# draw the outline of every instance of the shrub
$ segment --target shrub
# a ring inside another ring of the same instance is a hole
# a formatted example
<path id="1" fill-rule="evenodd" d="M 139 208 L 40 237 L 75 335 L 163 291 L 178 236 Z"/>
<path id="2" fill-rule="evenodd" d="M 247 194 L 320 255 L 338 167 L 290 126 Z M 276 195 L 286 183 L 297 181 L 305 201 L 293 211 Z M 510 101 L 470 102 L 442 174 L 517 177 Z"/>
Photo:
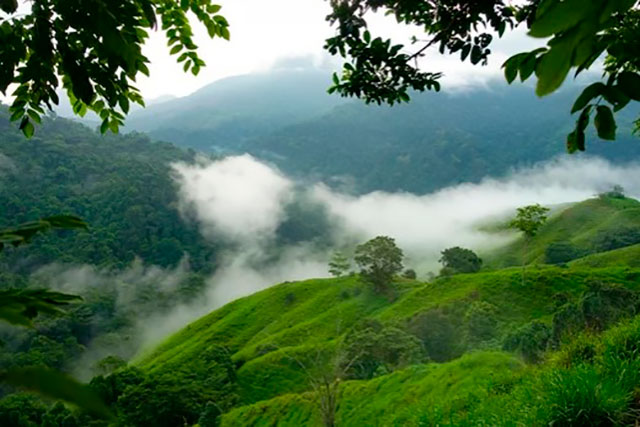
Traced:
<path id="1" fill-rule="evenodd" d="M 545 261 L 549 264 L 562 264 L 570 261 L 574 259 L 578 258 L 582 255 L 581 251 L 568 241 L 559 241 L 550 243 L 545 250 Z"/>
<path id="2" fill-rule="evenodd" d="M 402 274 L 403 277 L 409 279 L 413 279 L 414 281 L 417 277 L 415 270 L 411 269 L 406 269 Z"/>
<path id="3" fill-rule="evenodd" d="M 640 229 L 635 227 L 622 226 L 600 231 L 594 238 L 592 244 L 594 250 L 601 252 L 608 251 L 640 243 Z"/>
<path id="4" fill-rule="evenodd" d="M 460 322 L 457 317 L 442 309 L 439 308 L 415 315 L 409 322 L 408 328 L 411 333 L 420 339 L 429 357 L 433 360 L 439 362 L 445 362 L 461 355 L 463 351 L 463 334 L 460 327 Z"/>
<path id="5" fill-rule="evenodd" d="M 520 354 L 527 362 L 534 363 L 540 361 L 543 355 L 546 350 L 551 338 L 551 328 L 547 325 L 537 320 L 527 324 L 513 332 L 507 337 L 502 347 L 508 351 L 514 351 Z"/>
<path id="6" fill-rule="evenodd" d="M 379 322 L 374 320 L 366 320 L 345 335 L 340 351 L 341 355 L 339 363 L 348 378 L 363 379 L 369 379 L 379 374 L 414 364 L 426 362 L 427 358 L 420 341 L 414 336 L 396 327 L 383 325 Z"/>
<path id="7" fill-rule="evenodd" d="M 498 322 L 496 316 L 497 308 L 492 304 L 482 301 L 475 301 L 470 306 L 465 315 L 465 319 L 468 337 L 470 341 L 480 342 L 489 340 L 495 336 Z"/>

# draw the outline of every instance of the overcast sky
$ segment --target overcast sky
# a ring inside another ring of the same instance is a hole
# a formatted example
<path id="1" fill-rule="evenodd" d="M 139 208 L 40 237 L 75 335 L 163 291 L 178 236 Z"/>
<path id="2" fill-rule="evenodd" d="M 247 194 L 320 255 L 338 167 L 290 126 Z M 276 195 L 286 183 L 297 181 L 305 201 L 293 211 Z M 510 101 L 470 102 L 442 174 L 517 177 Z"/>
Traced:
<path id="1" fill-rule="evenodd" d="M 154 32 L 144 51 L 151 60 L 151 78 L 139 79 L 139 86 L 148 100 L 167 94 L 181 96 L 188 94 L 207 84 L 224 77 L 268 70 L 286 59 L 302 57 L 308 58 L 310 63 L 331 70 L 340 68 L 338 60 L 327 55 L 322 48 L 325 39 L 334 33 L 325 18 L 329 11 L 329 3 L 323 0 L 236 0 L 220 2 L 223 7 L 221 13 L 230 21 L 231 41 L 209 39 L 205 30 L 194 22 L 200 53 L 207 65 L 197 77 L 182 72 L 182 68 L 175 61 L 176 56 L 169 56 L 163 32 Z M 530 39 L 521 30 L 492 45 L 494 53 L 488 67 L 475 67 L 461 63 L 457 57 L 443 57 L 436 54 L 431 56 L 429 62 L 423 60 L 423 67 L 432 71 L 444 71 L 450 86 L 481 82 L 500 74 L 500 66 L 510 54 L 534 48 L 544 44 L 541 40 Z M 371 21 L 374 30 L 382 35 L 394 36 L 398 41 L 406 41 L 413 30 L 398 25 L 390 18 L 377 17 Z"/>

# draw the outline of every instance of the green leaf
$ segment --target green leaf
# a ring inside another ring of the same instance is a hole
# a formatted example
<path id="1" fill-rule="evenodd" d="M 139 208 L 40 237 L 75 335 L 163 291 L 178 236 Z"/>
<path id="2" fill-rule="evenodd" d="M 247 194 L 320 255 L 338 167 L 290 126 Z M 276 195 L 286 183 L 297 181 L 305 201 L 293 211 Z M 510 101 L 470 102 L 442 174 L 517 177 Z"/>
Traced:
<path id="1" fill-rule="evenodd" d="M 531 52 L 520 64 L 519 69 L 520 79 L 523 83 L 525 81 L 534 73 L 537 62 L 537 56 L 535 52 Z"/>
<path id="2" fill-rule="evenodd" d="M 567 50 L 565 44 L 553 46 L 546 54 L 542 55 L 536 67 L 535 73 L 538 78 L 536 89 L 536 94 L 541 97 L 550 94 L 559 88 L 564 81 L 571 67 L 571 54 Z"/>
<path id="3" fill-rule="evenodd" d="M 24 117 L 22 121 L 20 128 L 25 136 L 25 137 L 30 138 L 33 136 L 35 130 L 33 124 L 29 121 L 28 117 Z"/>
<path id="4" fill-rule="evenodd" d="M 598 134 L 601 139 L 608 140 L 615 140 L 616 136 L 616 130 L 617 126 L 614 118 L 613 113 L 608 106 L 598 106 L 596 115 L 594 121 Z"/>
<path id="5" fill-rule="evenodd" d="M 22 389 L 34 392 L 46 397 L 64 401 L 73 404 L 87 412 L 99 417 L 106 419 L 113 419 L 111 412 L 98 396 L 87 386 L 62 373 L 50 369 L 35 367 L 14 369 L 0 373 L 0 381 Z"/>
<path id="6" fill-rule="evenodd" d="M 519 58 L 513 57 L 507 60 L 503 65 L 504 70 L 505 78 L 510 85 L 516 78 L 518 73 L 519 63 Z"/>
<path id="7" fill-rule="evenodd" d="M 170 55 L 173 55 L 178 53 L 179 52 L 183 49 L 183 45 L 179 44 L 175 46 L 170 50 Z"/>
<path id="8" fill-rule="evenodd" d="M 571 114 L 583 109 L 590 101 L 596 97 L 601 96 L 606 87 L 602 82 L 597 82 L 592 84 L 583 90 L 583 91 L 576 100 L 571 110 Z"/>
<path id="9" fill-rule="evenodd" d="M 529 36 L 540 38 L 549 37 L 572 27 L 585 18 L 587 14 L 593 10 L 585 4 L 593 0 L 586 2 L 583 0 L 571 0 L 557 1 L 550 2 L 540 15 L 536 17 L 529 31 Z"/>
<path id="10" fill-rule="evenodd" d="M 109 126 L 109 123 L 108 116 L 104 118 L 100 127 L 100 132 L 101 134 L 105 134 Z M 105 111 L 107 110 L 102 110 Z"/>
<path id="11" fill-rule="evenodd" d="M 636 101 L 640 101 L 640 76 L 636 73 L 626 71 L 619 74 L 617 79 L 618 85 L 623 92 L 630 98 Z"/>

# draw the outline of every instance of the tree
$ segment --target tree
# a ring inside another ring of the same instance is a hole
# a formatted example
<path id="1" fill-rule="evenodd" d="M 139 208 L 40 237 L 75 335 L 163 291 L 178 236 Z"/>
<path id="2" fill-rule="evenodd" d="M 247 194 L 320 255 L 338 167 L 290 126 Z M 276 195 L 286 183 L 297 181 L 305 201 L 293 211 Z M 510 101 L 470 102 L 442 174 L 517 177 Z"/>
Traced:
<path id="1" fill-rule="evenodd" d="M 329 272 L 332 276 L 339 277 L 347 273 L 351 267 L 351 263 L 347 257 L 342 253 L 338 251 L 333 253 L 329 263 Z"/>
<path id="2" fill-rule="evenodd" d="M 197 75 L 205 63 L 199 58 L 188 18 L 192 15 L 207 28 L 209 36 L 229 39 L 228 21 L 219 14 L 221 7 L 208 0 L 123 0 L 116 2 L 96 1 L 70 2 L 66 0 L 41 0 L 30 2 L 30 10 L 26 13 L 18 8 L 18 0 L 0 0 L 0 11 L 7 15 L 0 18 L 0 92 L 6 95 L 10 86 L 15 85 L 14 100 L 11 106 L 12 120 L 20 120 L 20 128 L 28 138 L 35 132 L 33 122 L 39 123 L 45 107 L 50 110 L 60 102 L 56 92 L 61 82 L 76 114 L 82 116 L 90 109 L 102 119 L 100 130 L 117 132 L 132 103 L 145 104 L 138 89 L 132 84 L 140 74 L 149 75 L 148 58 L 142 54 L 142 46 L 148 37 L 148 30 L 159 27 L 166 35 L 171 55 L 178 55 L 177 61 L 184 64 L 183 69 Z"/>
<path id="3" fill-rule="evenodd" d="M 354 259 L 357 265 L 361 268 L 360 273 L 363 278 L 373 284 L 377 291 L 382 291 L 388 284 L 394 275 L 398 274 L 403 268 L 403 253 L 401 249 L 397 247 L 393 238 L 386 236 L 378 236 L 356 247 Z"/>
<path id="4" fill-rule="evenodd" d="M 517 209 L 516 217 L 510 221 L 509 226 L 523 232 L 522 282 L 524 285 L 525 277 L 526 254 L 528 243 L 537 233 L 539 229 L 546 221 L 547 217 L 546 215 L 549 209 L 538 204 L 521 207 Z"/>
<path id="5" fill-rule="evenodd" d="M 529 36 L 548 41 L 546 46 L 512 56 L 503 65 L 506 79 L 511 84 L 518 76 L 524 81 L 535 75 L 537 79 L 536 94 L 543 97 L 557 90 L 573 69 L 577 75 L 593 67 L 597 59 L 606 53 L 601 81 L 589 85 L 575 101 L 570 113 L 580 112 L 575 128 L 567 137 L 567 151 L 585 150 L 585 131 L 594 112 L 594 124 L 600 139 L 615 140 L 616 126 L 613 112 L 624 108 L 631 100 L 640 101 L 640 2 L 636 0 L 525 0 L 515 5 L 506 0 L 471 1 L 457 0 L 426 0 L 409 2 L 396 0 L 335 0 L 331 2 L 333 10 L 327 19 L 337 27 L 337 35 L 326 40 L 325 49 L 346 59 L 341 73 L 333 76 L 333 85 L 329 90 L 345 96 L 361 97 L 367 102 L 395 104 L 410 101 L 409 91 L 439 90 L 442 73 L 421 70 L 419 61 L 432 46 L 441 52 L 459 53 L 462 61 L 486 65 L 491 52 L 490 46 L 496 34 L 501 37 L 505 32 L 526 24 Z M 394 16 L 399 23 L 419 27 L 421 31 L 411 42 L 418 46 L 411 51 L 387 38 L 376 37 L 368 30 L 367 21 L 371 16 L 370 12 L 383 12 Z M 640 130 L 640 118 L 635 127 Z"/>
<path id="6" fill-rule="evenodd" d="M 471 250 L 459 247 L 448 248 L 441 252 L 441 257 L 439 262 L 443 264 L 443 270 L 455 273 L 473 273 L 479 271 L 482 265 L 482 260 Z"/>

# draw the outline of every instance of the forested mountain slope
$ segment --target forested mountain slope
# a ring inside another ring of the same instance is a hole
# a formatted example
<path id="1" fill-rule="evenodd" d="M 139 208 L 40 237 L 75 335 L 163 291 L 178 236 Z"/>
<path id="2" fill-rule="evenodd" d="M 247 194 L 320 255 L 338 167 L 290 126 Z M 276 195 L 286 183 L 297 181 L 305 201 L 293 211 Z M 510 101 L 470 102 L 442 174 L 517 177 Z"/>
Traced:
<path id="1" fill-rule="evenodd" d="M 204 151 L 235 152 L 247 139 L 260 136 L 291 124 L 323 114 L 334 106 L 346 102 L 340 98 L 327 95 L 326 90 L 331 78 L 326 72 L 314 71 L 277 70 L 264 73 L 231 77 L 217 81 L 187 96 L 151 105 L 146 109 L 134 112 L 128 117 L 125 130 L 132 129 L 148 132 L 153 138 L 172 142 L 185 147 L 192 147 Z"/>
<path id="2" fill-rule="evenodd" d="M 137 255 L 147 263 L 165 266 L 175 266 L 186 253 L 196 269 L 208 267 L 213 260 L 214 246 L 204 240 L 195 225 L 183 221 L 178 210 L 177 189 L 170 174 L 170 162 L 192 160 L 195 152 L 188 152 L 167 143 L 153 143 L 143 134 L 117 135 L 100 135 L 87 127 L 62 118 L 47 118 L 32 139 L 25 140 L 14 123 L 9 123 L 7 107 L 0 106 L 0 199 L 2 203 L 0 214 L 0 226 L 9 226 L 55 214 L 76 214 L 90 224 L 89 232 L 59 233 L 46 235 L 34 240 L 32 245 L 3 253 L 2 263 L 10 269 L 20 267 L 27 272 L 34 267 L 54 261 L 84 263 L 121 267 L 128 265 Z"/>
<path id="3" fill-rule="evenodd" d="M 501 176 L 515 168 L 536 163 L 565 153 L 566 134 L 573 128 L 575 118 L 568 113 L 581 87 L 569 85 L 557 94 L 541 99 L 536 97 L 532 88 L 521 85 L 509 86 L 498 80 L 485 87 L 473 87 L 460 91 L 414 94 L 411 103 L 392 107 L 369 105 L 326 94 L 330 75 L 321 71 L 301 70 L 297 71 L 276 71 L 221 80 L 186 97 L 163 102 L 134 113 L 127 119 L 127 128 L 146 131 L 154 138 L 201 150 L 228 153 L 248 152 L 274 163 L 289 174 L 323 180 L 336 185 L 348 182 L 352 191 L 365 192 L 373 190 L 404 191 L 423 193 L 461 182 L 476 182 L 487 176 Z M 626 162 L 640 157 L 640 145 L 631 133 L 631 125 L 638 109 L 628 108 L 620 112 L 618 139 L 613 143 L 600 141 L 593 135 L 589 138 L 588 154 Z"/>
<path id="4" fill-rule="evenodd" d="M 271 160 L 290 174 L 328 178 L 352 177 L 358 192 L 375 190 L 427 192 L 461 182 L 476 182 L 488 176 L 501 176 L 515 168 L 529 165 L 566 153 L 565 141 L 575 122 L 568 112 L 580 88 L 570 86 L 562 92 L 542 99 L 536 97 L 530 87 L 507 87 L 497 83 L 485 89 L 479 88 L 460 93 L 436 93 L 416 94 L 410 104 L 391 107 L 368 106 L 358 103 L 339 106 L 325 116 L 280 130 L 270 135 L 253 140 L 242 149 Z M 625 110 L 619 121 L 618 139 L 614 142 L 604 142 L 593 136 L 589 137 L 587 153 L 616 161 L 626 162 L 640 157 L 640 146 L 637 136 L 631 135 L 633 112 Z"/>

